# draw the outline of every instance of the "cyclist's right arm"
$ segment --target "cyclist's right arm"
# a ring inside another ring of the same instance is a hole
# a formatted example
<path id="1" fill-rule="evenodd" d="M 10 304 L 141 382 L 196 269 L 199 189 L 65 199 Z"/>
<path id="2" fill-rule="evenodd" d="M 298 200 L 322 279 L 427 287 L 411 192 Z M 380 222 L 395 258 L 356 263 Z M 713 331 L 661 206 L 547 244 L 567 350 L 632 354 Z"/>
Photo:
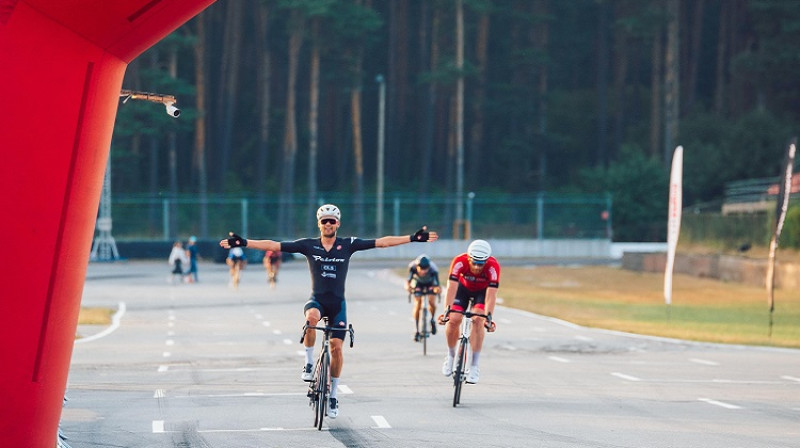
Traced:
<path id="1" fill-rule="evenodd" d="M 259 240 L 247 239 L 247 247 L 260 250 L 267 251 L 274 251 L 281 250 L 281 243 L 276 241 L 270 240 Z"/>

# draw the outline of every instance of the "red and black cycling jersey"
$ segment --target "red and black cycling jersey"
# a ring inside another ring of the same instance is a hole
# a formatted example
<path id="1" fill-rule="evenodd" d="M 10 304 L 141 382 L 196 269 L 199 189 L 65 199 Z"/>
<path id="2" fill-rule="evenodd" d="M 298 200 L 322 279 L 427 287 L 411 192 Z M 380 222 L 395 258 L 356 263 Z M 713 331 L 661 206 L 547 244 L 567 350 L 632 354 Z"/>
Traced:
<path id="1" fill-rule="evenodd" d="M 320 238 L 299 239 L 291 242 L 281 242 L 281 251 L 292 253 L 301 253 L 307 258 L 312 282 L 312 292 L 315 297 L 327 296 L 332 295 L 344 299 L 345 295 L 345 282 L 351 256 L 357 251 L 375 248 L 375 239 L 361 239 L 353 237 L 343 238 L 337 237 L 330 251 L 325 251 Z"/>
<path id="2" fill-rule="evenodd" d="M 475 292 L 482 291 L 489 287 L 499 288 L 500 268 L 499 264 L 494 257 L 489 257 L 484 266 L 482 271 L 477 275 L 472 273 L 470 269 L 468 255 L 465 253 L 454 258 L 451 264 L 449 274 L 449 279 L 458 282 L 470 291 Z"/>

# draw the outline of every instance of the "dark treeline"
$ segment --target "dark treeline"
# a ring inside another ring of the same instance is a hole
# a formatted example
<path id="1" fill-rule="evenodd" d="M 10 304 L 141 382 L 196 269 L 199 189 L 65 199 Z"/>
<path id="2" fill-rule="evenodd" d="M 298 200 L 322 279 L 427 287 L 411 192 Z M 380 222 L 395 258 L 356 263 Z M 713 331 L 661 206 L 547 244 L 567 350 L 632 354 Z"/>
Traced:
<path id="1" fill-rule="evenodd" d="M 428 194 L 464 191 L 523 193 L 542 191 L 613 192 L 617 220 L 634 201 L 653 203 L 659 219 L 666 215 L 666 180 L 673 147 L 685 146 L 685 205 L 719 200 L 727 180 L 778 175 L 785 143 L 796 129 L 800 99 L 800 2 L 775 0 L 221 0 L 130 64 L 123 88 L 175 95 L 184 114 L 173 120 L 152 104 L 132 101 L 120 106 L 112 148 L 114 192 L 159 195 L 243 194 L 255 197 L 280 197 L 282 201 L 313 200 L 321 192 L 348 192 L 357 197 L 374 194 L 376 182 L 382 84 L 385 88 L 385 191 Z"/>

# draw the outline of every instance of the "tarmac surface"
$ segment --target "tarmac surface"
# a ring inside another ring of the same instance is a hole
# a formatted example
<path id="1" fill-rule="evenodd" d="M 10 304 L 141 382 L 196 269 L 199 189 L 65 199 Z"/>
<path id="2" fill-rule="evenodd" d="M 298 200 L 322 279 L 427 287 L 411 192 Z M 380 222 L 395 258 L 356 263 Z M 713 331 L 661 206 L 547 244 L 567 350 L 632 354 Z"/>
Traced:
<path id="1" fill-rule="evenodd" d="M 269 288 L 262 265 L 248 265 L 237 291 L 229 286 L 226 265 L 201 263 L 199 284 L 169 284 L 166 262 L 92 263 L 89 267 L 82 306 L 113 308 L 116 312 L 112 326 L 82 326 L 74 348 L 61 427 L 72 448 L 107 447 L 456 447 L 646 447 L 761 448 L 800 447 L 800 351 L 796 350 L 701 344 L 631 335 L 580 327 L 569 323 L 503 307 L 496 309 L 497 332 L 486 336 L 479 384 L 464 386 L 460 406 L 452 407 L 453 381 L 440 374 L 445 345 L 441 331 L 429 340 L 427 357 L 413 340 L 412 311 L 400 279 L 389 268 L 403 267 L 407 261 L 358 261 L 358 254 L 351 264 L 347 286 L 348 315 L 356 334 L 354 348 L 345 348 L 345 364 L 338 392 L 341 405 L 339 419 L 326 419 L 322 432 L 312 427 L 313 417 L 299 373 L 304 360 L 300 343 L 302 308 L 310 293 L 309 273 L 302 259 L 283 264 L 276 289 Z"/>

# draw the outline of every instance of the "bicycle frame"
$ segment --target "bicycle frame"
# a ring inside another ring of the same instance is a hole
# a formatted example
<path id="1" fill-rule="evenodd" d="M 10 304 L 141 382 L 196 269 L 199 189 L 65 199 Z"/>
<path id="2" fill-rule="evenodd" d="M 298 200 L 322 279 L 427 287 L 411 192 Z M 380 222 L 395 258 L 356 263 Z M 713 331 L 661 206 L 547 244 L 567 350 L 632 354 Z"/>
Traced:
<path id="1" fill-rule="evenodd" d="M 328 326 L 328 317 L 322 317 L 323 326 L 311 326 L 307 320 L 303 328 L 300 342 L 303 343 L 308 329 L 313 329 L 324 333 L 322 347 L 315 363 L 312 380 L 308 385 L 307 397 L 309 398 L 309 405 L 313 408 L 315 415 L 314 425 L 318 430 L 322 429 L 323 420 L 327 412 L 328 400 L 331 390 L 331 385 L 330 362 L 331 358 L 330 349 L 330 339 L 332 331 L 341 331 L 341 329 L 335 328 Z M 347 330 L 350 336 L 350 346 L 352 349 L 354 342 L 354 331 L 351 323 Z"/>

